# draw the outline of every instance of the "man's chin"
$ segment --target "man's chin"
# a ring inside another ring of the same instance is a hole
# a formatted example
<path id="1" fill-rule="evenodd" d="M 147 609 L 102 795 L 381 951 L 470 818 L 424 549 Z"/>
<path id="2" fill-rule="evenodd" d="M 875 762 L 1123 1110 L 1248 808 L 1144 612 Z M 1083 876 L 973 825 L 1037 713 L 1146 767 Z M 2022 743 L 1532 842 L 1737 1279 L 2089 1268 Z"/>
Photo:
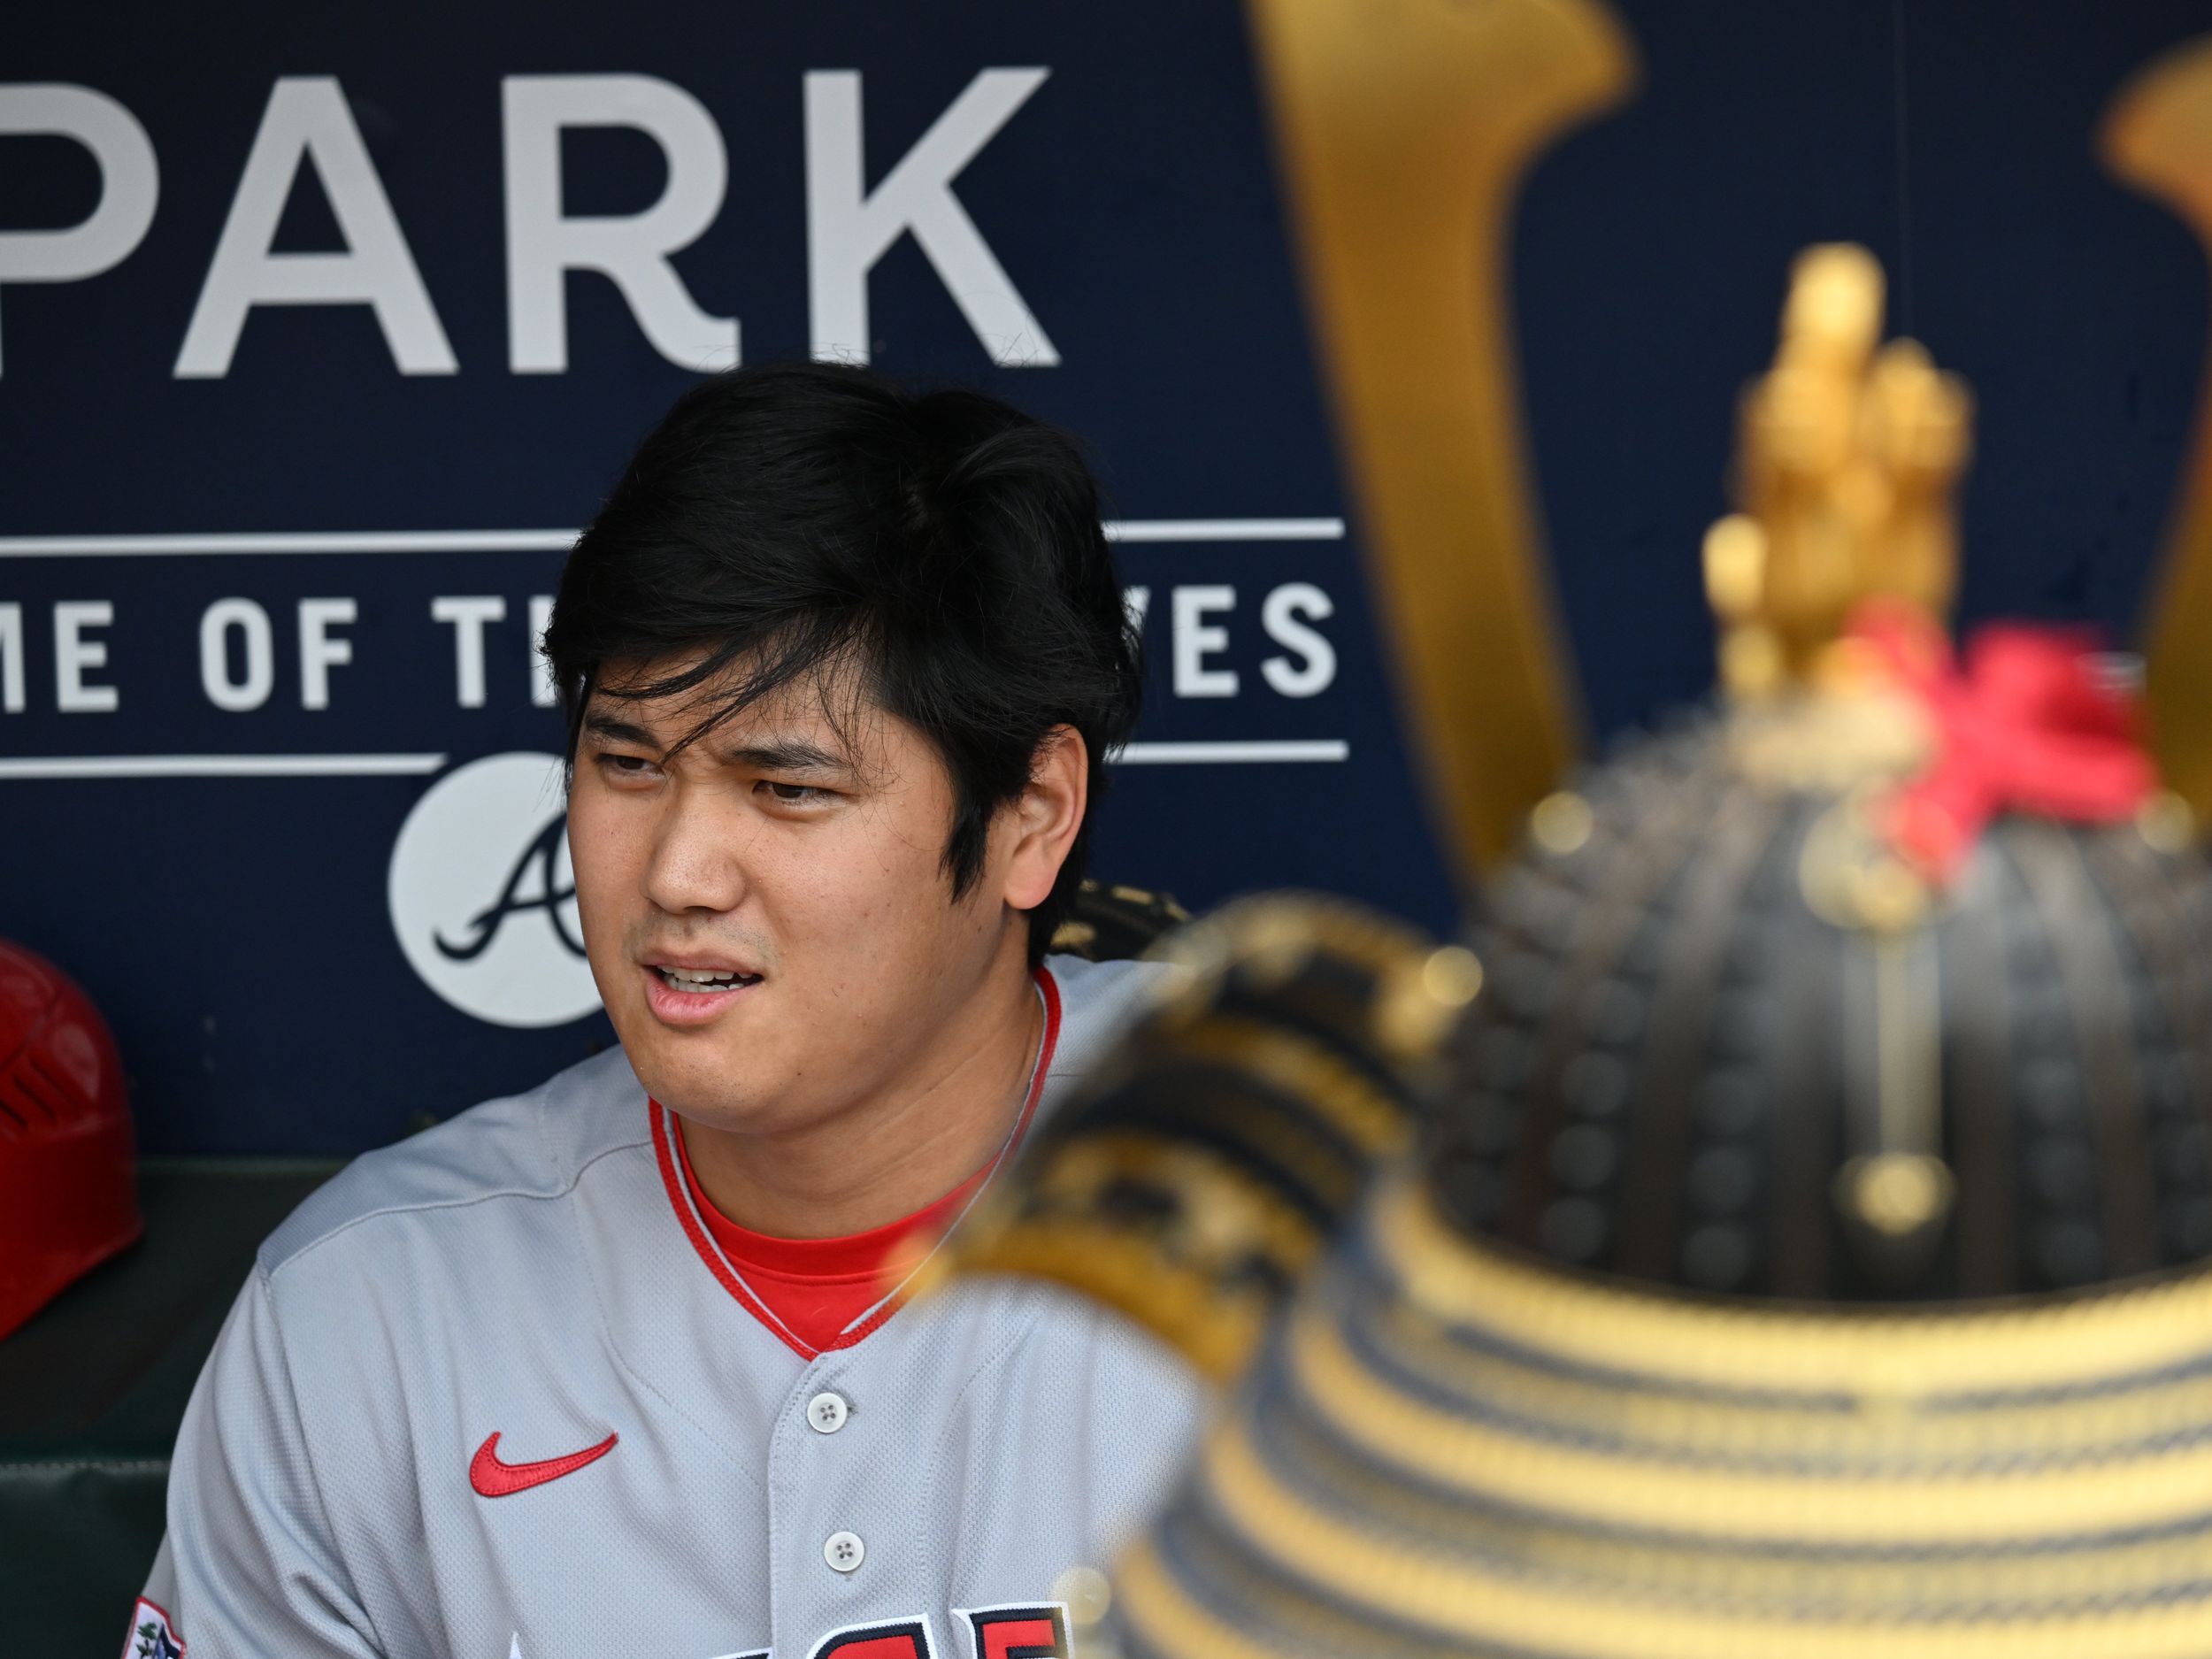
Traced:
<path id="1" fill-rule="evenodd" d="M 780 1092 L 757 1087 L 770 1071 L 757 1044 L 734 1045 L 715 1041 L 708 1030 L 672 1031 L 639 1010 L 628 1018 L 615 1018 L 616 1032 L 634 1073 L 650 1097 L 690 1123 L 707 1128 L 759 1133 L 771 1125 Z"/>
<path id="2" fill-rule="evenodd" d="M 633 1050 L 629 1053 L 634 1070 L 650 1097 L 687 1120 L 712 1126 L 742 1122 L 758 1109 L 750 1102 L 733 1098 L 726 1078 L 703 1075 L 700 1069 L 688 1064 L 655 1064 L 651 1054 L 641 1056 Z"/>

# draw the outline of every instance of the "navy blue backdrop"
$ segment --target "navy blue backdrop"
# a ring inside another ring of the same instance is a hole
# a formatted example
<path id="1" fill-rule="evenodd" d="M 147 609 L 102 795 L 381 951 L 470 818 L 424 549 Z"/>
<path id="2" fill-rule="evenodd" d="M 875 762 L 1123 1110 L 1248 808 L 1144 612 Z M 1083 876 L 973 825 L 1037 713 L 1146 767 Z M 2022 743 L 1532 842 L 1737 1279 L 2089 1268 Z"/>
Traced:
<path id="1" fill-rule="evenodd" d="M 727 160 L 720 203 L 668 261 L 695 317 L 735 320 L 745 362 L 806 355 L 821 325 L 809 284 L 845 253 L 809 248 L 809 73 L 824 134 L 860 110 L 864 188 L 875 190 L 987 70 L 1048 70 L 946 184 L 1002 274 L 980 332 L 948 289 L 945 254 L 902 236 L 866 273 L 865 355 L 886 371 L 979 383 L 1087 436 L 1108 483 L 1154 662 L 1141 746 L 1118 771 L 1096 854 L 1100 872 L 1206 903 L 1289 883 L 1344 890 L 1444 928 L 1453 888 L 1416 798 L 1308 351 L 1242 16 L 1229 4 L 717 5 L 682 0 L 654 8 L 230 5 L 221 27 L 189 9 L 14 8 L 0 26 L 0 104 L 31 82 L 89 88 L 128 111 L 157 167 L 150 223 L 111 269 L 59 282 L 7 234 L 73 226 L 104 199 L 93 150 L 50 129 L 0 134 L 0 926 L 87 984 L 118 1029 L 150 1151 L 351 1150 L 542 1075 L 607 1035 L 575 997 L 533 837 L 558 811 L 524 764 L 485 757 L 557 748 L 556 716 L 533 694 L 532 608 L 629 446 L 687 380 L 608 275 L 567 274 L 564 370 L 515 367 L 502 83 L 516 77 L 644 77 L 680 89 L 653 107 L 699 106 Z M 2100 172 L 2090 145 L 2101 111 L 2131 71 L 2212 20 L 2201 4 L 1620 3 L 1644 68 L 1631 105 L 1571 137 L 1532 175 L 1513 268 L 1527 409 L 1560 599 L 1594 732 L 1609 733 L 1705 687 L 1711 641 L 1695 574 L 1699 535 L 1723 508 L 1735 388 L 1768 357 L 1787 261 L 1809 241 L 1860 239 L 1891 268 L 1893 320 L 1972 380 L 1981 402 L 1979 455 L 1966 496 L 1965 618 L 2013 611 L 2133 628 L 2192 419 L 2204 348 L 2205 280 L 2189 233 Z M 296 254 L 359 252 L 377 199 L 406 257 L 371 273 L 385 296 L 414 295 L 413 366 L 371 303 L 253 303 L 223 362 L 187 339 L 222 329 L 219 244 L 241 237 L 248 284 Z M 581 117 L 552 142 L 564 218 L 643 214 L 706 152 Z M 258 133 L 284 206 L 271 241 L 232 228 Z M 449 949 L 513 873 L 518 902 L 477 982 Z M 287 108 L 322 135 L 310 161 L 277 142 Z M 423 847 L 452 849 L 457 878 L 425 872 Z M 1042 339 L 1003 328 L 1013 292 Z"/>

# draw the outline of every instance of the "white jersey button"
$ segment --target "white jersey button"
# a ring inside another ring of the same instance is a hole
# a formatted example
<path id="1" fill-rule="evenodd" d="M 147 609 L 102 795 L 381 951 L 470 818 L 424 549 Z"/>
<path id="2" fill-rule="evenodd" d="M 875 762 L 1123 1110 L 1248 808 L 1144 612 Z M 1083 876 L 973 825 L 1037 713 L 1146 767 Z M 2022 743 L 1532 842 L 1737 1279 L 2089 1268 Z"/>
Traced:
<path id="1" fill-rule="evenodd" d="M 849 1409 L 847 1402 L 836 1393 L 825 1391 L 815 1395 L 807 1406 L 807 1420 L 816 1432 L 826 1435 L 836 1432 L 846 1423 Z"/>
<path id="2" fill-rule="evenodd" d="M 864 1541 L 856 1534 L 849 1531 L 841 1531 L 830 1536 L 824 1544 L 824 1557 L 828 1565 L 839 1572 L 849 1574 L 856 1570 L 864 1558 L 865 1548 Z"/>

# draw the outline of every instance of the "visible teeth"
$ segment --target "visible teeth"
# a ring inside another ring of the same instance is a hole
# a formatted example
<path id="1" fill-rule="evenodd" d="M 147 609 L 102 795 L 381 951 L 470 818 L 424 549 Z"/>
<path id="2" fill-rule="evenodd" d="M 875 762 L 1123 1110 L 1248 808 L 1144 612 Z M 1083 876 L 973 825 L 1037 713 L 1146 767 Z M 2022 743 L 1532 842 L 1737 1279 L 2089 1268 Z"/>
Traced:
<path id="1" fill-rule="evenodd" d="M 695 991 L 728 989 L 754 977 L 726 971 L 694 971 L 664 967 L 658 970 L 665 980 L 677 988 Z"/>

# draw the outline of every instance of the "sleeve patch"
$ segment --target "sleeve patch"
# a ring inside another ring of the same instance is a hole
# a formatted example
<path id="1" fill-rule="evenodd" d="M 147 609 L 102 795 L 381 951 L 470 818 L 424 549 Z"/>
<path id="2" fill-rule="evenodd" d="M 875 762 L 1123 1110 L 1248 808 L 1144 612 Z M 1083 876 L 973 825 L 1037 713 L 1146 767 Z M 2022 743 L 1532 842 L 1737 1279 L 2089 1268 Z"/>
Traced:
<path id="1" fill-rule="evenodd" d="M 141 1596 L 134 1606 L 121 1659 L 184 1659 L 187 1645 L 165 1610 L 155 1603 Z"/>

